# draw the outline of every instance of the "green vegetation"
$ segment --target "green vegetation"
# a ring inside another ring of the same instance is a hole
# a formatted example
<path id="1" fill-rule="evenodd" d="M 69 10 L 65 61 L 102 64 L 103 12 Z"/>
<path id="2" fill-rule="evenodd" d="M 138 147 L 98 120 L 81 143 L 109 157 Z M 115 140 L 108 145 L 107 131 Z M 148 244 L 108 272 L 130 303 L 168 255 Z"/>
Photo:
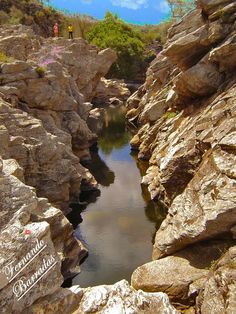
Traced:
<path id="1" fill-rule="evenodd" d="M 164 119 L 168 119 L 173 118 L 177 115 L 177 112 L 170 111 L 170 112 L 167 111 L 163 116 Z"/>
<path id="2" fill-rule="evenodd" d="M 129 142 L 130 138 L 129 134 L 125 131 L 126 126 L 126 122 L 124 113 L 125 109 L 122 105 L 121 107 L 112 108 L 108 108 L 106 116 L 105 125 L 99 137 L 99 146 L 101 150 L 104 154 L 109 155 L 112 151 L 113 149 L 117 149 L 121 148 L 127 144 Z"/>
<path id="3" fill-rule="evenodd" d="M 204 268 L 207 270 L 214 270 L 215 267 L 218 261 L 218 259 L 213 259 L 207 267 Z"/>
<path id="4" fill-rule="evenodd" d="M 110 76 L 121 78 L 130 78 L 134 77 L 136 72 L 138 71 L 139 65 L 142 62 L 144 49 L 144 45 L 141 38 L 141 34 L 134 30 L 134 29 L 114 15 L 107 11 L 106 17 L 102 21 L 95 24 L 86 35 L 87 39 L 92 43 L 103 49 L 108 47 L 113 49 L 117 52 L 118 58 L 117 62 L 113 66 L 110 73 Z"/>
<path id="5" fill-rule="evenodd" d="M 172 20 L 175 20 L 180 18 L 185 14 L 191 10 L 195 7 L 196 7 L 196 0 L 167 0 L 171 10 L 171 16 Z"/>
<path id="6" fill-rule="evenodd" d="M 51 7 L 45 7 L 42 3 L 42 1 L 34 0 L 0 0 L 0 24 L 21 24 L 31 26 L 36 33 L 40 35 L 45 37 L 52 36 L 53 25 L 58 22 L 60 26 L 63 22 L 64 18 L 63 14 Z"/>
<path id="7" fill-rule="evenodd" d="M 5 63 L 9 63 L 13 61 L 13 58 L 7 56 L 5 53 L 1 52 L 0 53 L 0 62 Z"/>
<path id="8" fill-rule="evenodd" d="M 38 66 L 35 70 L 39 77 L 41 78 L 45 75 L 46 69 L 44 67 L 40 66 Z"/>
<path id="9" fill-rule="evenodd" d="M 162 49 L 167 39 L 168 30 L 173 23 L 186 12 L 195 6 L 195 0 L 167 0 L 171 8 L 172 15 L 168 20 L 156 25 L 147 25 L 141 26 L 128 24 L 109 12 L 102 21 L 98 21 L 89 16 L 78 14 L 73 15 L 66 11 L 61 11 L 51 6 L 50 0 L 0 0 L 0 24 L 21 24 L 31 26 L 36 33 L 45 37 L 53 36 L 53 27 L 56 21 L 59 25 L 59 36 L 67 37 L 68 33 L 67 28 L 69 24 L 72 24 L 74 31 L 74 37 L 81 37 L 86 39 L 91 43 L 96 45 L 102 49 L 107 48 L 112 48 L 117 52 L 118 58 L 117 62 L 113 65 L 107 76 L 109 78 L 118 78 L 135 80 L 142 82 L 145 78 L 146 70 L 150 63 Z"/>
<path id="10" fill-rule="evenodd" d="M 154 43 L 154 42 L 158 42 L 163 45 L 166 42 L 167 38 L 167 34 L 168 30 L 173 22 L 170 20 L 166 20 L 168 21 L 164 21 L 159 24 L 155 25 L 148 25 L 142 26 L 132 25 L 132 27 L 140 32 L 141 32 L 141 36 L 143 43 L 144 41 L 145 46 L 147 46 Z"/>

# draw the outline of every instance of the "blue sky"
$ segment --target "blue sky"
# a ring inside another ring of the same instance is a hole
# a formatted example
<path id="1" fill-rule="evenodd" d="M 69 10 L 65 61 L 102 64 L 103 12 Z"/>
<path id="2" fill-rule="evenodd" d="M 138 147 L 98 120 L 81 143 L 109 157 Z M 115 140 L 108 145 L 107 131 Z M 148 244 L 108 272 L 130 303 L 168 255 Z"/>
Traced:
<path id="1" fill-rule="evenodd" d="M 56 7 L 62 9 L 66 9 L 73 13 L 78 13 L 87 14 L 99 19 L 102 19 L 108 10 L 114 13 L 117 13 L 119 17 L 128 22 L 138 24 L 156 24 L 163 20 L 168 16 L 169 10 L 166 0 L 50 0 L 51 4 Z"/>

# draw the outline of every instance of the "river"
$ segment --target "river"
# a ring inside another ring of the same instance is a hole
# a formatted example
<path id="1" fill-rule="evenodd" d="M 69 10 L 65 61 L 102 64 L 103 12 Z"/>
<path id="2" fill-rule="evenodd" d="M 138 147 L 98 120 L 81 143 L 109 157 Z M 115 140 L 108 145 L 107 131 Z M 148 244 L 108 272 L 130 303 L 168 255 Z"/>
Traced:
<path id="1" fill-rule="evenodd" d="M 135 154 L 131 152 L 129 143 L 130 139 L 130 134 L 126 129 L 124 107 L 108 108 L 105 125 L 99 137 L 98 152 L 92 152 L 92 161 L 86 165 L 99 183 L 100 194 L 96 193 L 81 196 L 81 201 L 86 203 L 74 206 L 70 218 L 74 226 L 80 222 L 76 228 L 75 233 L 78 239 L 86 246 L 89 251 L 88 257 L 81 266 L 81 273 L 73 279 L 73 284 L 78 284 L 83 287 L 93 286 L 103 284 L 112 284 L 122 279 L 130 280 L 131 275 L 134 270 L 138 266 L 151 260 L 152 246 L 152 242 L 156 228 L 158 228 L 165 215 L 164 210 L 158 207 L 155 203 L 151 201 L 148 191 L 140 185 L 141 179 L 141 175 L 145 170 L 147 165 L 143 162 L 138 162 Z M 83 221 L 77 221 L 78 219 L 78 211 L 81 214 Z"/>

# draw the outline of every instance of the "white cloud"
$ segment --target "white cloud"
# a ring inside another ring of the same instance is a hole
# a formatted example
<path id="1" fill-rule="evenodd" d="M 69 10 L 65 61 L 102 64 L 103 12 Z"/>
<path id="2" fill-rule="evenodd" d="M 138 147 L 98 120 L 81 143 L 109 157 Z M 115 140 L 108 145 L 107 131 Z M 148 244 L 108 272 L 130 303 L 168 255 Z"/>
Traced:
<path id="1" fill-rule="evenodd" d="M 154 6 L 154 8 L 162 13 L 166 14 L 169 13 L 170 13 L 170 8 L 166 0 L 164 0 Z"/>
<path id="2" fill-rule="evenodd" d="M 142 7 L 148 7 L 148 0 L 111 0 L 111 2 L 114 6 L 118 6 L 127 8 L 131 9 L 136 10 Z"/>

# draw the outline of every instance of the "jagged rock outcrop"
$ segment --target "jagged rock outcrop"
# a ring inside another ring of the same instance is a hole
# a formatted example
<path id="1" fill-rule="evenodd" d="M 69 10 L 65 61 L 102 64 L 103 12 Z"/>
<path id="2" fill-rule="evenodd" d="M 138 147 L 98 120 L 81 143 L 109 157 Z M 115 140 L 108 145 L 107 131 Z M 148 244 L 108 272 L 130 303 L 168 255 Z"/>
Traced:
<path id="1" fill-rule="evenodd" d="M 208 314 L 208 313 L 217 314 L 221 312 L 229 314 L 235 312 L 236 304 L 235 296 L 236 292 L 236 284 L 235 286 L 236 278 L 236 247 L 232 246 L 223 256 L 212 269 L 208 277 L 205 287 L 200 294 L 197 300 L 197 313 Z"/>
<path id="2" fill-rule="evenodd" d="M 108 314 L 117 313 L 138 313 L 142 314 L 147 313 L 152 314 L 164 314 L 170 312 L 174 314 L 179 312 L 169 303 L 168 295 L 161 293 L 146 293 L 140 290 L 136 291 L 131 287 L 129 285 L 127 281 L 123 280 L 111 286 L 102 286 L 94 287 L 86 289 L 79 308 L 78 311 L 75 311 L 75 314 L 84 313 L 110 313 Z"/>
<path id="3" fill-rule="evenodd" d="M 95 137 L 91 133 L 86 126 L 83 113 L 88 109 L 84 102 L 92 99 L 96 91 L 97 86 L 102 78 L 108 71 L 111 65 L 116 59 L 116 54 L 111 49 L 107 49 L 100 51 L 94 46 L 89 45 L 86 41 L 80 38 L 76 39 L 71 42 L 63 38 L 58 38 L 42 39 L 41 37 L 34 35 L 30 29 L 22 27 L 4 28 L 0 40 L 0 49 L 10 57 L 28 62 L 24 65 L 18 61 L 15 65 L 4 65 L 4 69 L 2 69 L 1 81 L 5 86 L 1 93 L 7 93 L 8 98 L 11 95 L 18 97 L 18 102 L 23 103 L 25 111 L 28 106 L 32 113 L 45 123 L 45 127 L 53 133 L 60 133 L 59 129 L 63 129 L 72 136 L 73 145 L 79 146 L 86 142 L 93 141 Z M 19 55 L 20 49 L 15 49 L 17 41 L 25 47 L 24 54 Z M 27 44 L 23 41 L 27 39 Z"/>
<path id="4" fill-rule="evenodd" d="M 196 244 L 177 252 L 172 256 L 168 256 L 145 264 L 137 268 L 132 275 L 131 284 L 135 289 L 142 289 L 143 291 L 156 292 L 161 291 L 167 293 L 171 301 L 175 304 L 181 304 L 182 307 L 186 307 L 189 304 L 194 304 L 196 296 L 200 290 L 204 287 L 210 273 L 210 270 L 215 261 L 221 257 L 222 253 L 226 251 L 235 242 L 224 239 L 220 240 L 214 240 Z"/>
<path id="5" fill-rule="evenodd" d="M 168 41 L 163 50 L 152 63 L 147 73 L 147 79 L 145 83 L 128 101 L 128 107 L 127 117 L 131 123 L 137 126 L 138 130 L 131 142 L 132 148 L 138 151 L 138 158 L 149 160 L 149 168 L 143 178 L 142 183 L 147 185 L 153 199 L 157 200 L 168 207 L 168 214 L 156 234 L 153 250 L 153 260 L 173 254 L 186 247 L 200 241 L 222 236 L 235 230 L 236 220 L 235 167 L 236 163 L 235 156 L 236 89 L 235 62 L 236 55 L 235 51 L 236 9 L 234 1 L 198 0 L 198 9 L 193 10 L 170 29 Z M 217 305 L 213 313 L 221 313 L 223 308 Z M 230 296 L 226 295 L 224 305 Z M 211 290 L 205 290 L 209 296 Z M 155 262 L 162 264 L 162 260 Z"/>
<path id="6" fill-rule="evenodd" d="M 27 60 L 29 53 L 32 53 L 32 51 L 37 51 L 40 47 L 42 43 L 42 37 L 36 36 L 32 29 L 28 27 L 21 25 L 0 25 L 0 51 L 10 57 L 20 60 Z"/>
<path id="7" fill-rule="evenodd" d="M 126 84 L 122 81 L 108 79 L 102 78 L 97 87 L 95 96 L 94 97 L 92 101 L 96 106 L 101 106 L 112 105 L 121 104 L 125 102 L 131 94 Z"/>
<path id="8" fill-rule="evenodd" d="M 71 199 L 77 199 L 80 192 L 81 181 L 86 189 L 96 187 L 96 182 L 85 168 L 80 165 L 79 157 L 88 158 L 89 154 L 89 147 L 97 140 L 97 136 L 90 130 L 86 122 L 89 117 L 89 112 L 92 107 L 84 99 L 91 99 L 102 76 L 107 73 L 116 56 L 112 50 L 108 49 L 99 52 L 96 47 L 90 45 L 82 39 L 76 39 L 72 41 L 61 38 L 43 39 L 32 32 L 29 28 L 21 26 L 1 26 L 0 49 L 10 58 L 8 63 L 0 63 L 0 96 L 12 105 L 2 104 L 1 121 L 7 129 L 10 141 L 10 150 L 4 150 L 4 157 L 16 159 L 24 169 L 26 183 L 36 187 L 38 195 L 46 197 L 55 204 L 62 206 Z M 77 157 L 72 153 L 71 146 L 76 150 Z M 14 127 L 17 116 L 20 122 Z M 18 149 L 24 143 L 24 148 Z M 28 129 L 25 124 L 29 125 Z"/>
<path id="9" fill-rule="evenodd" d="M 137 291 L 130 286 L 127 281 L 123 280 L 112 285 L 105 285 L 88 288 L 81 288 L 77 286 L 67 289 L 58 294 L 54 293 L 50 299 L 46 298 L 42 298 L 39 302 L 32 306 L 26 313 L 28 314 L 45 313 L 64 313 L 63 309 L 68 309 L 68 313 L 78 314 L 87 313 L 113 314 L 118 313 L 162 314 L 166 314 L 170 313 L 175 314 L 179 313 L 170 303 L 166 294 L 162 293 L 146 293 L 141 290 Z"/>
<path id="10" fill-rule="evenodd" d="M 60 210 L 49 204 L 47 199 L 37 197 L 35 191 L 32 187 L 26 185 L 21 181 L 22 177 L 22 169 L 15 160 L 0 159 L 0 179 L 1 183 L 0 194 L 1 199 L 0 208 L 1 213 L 0 232 L 0 262 L 1 266 L 0 303 L 2 313 L 21 313 L 36 300 L 40 297 L 53 293 L 59 288 L 63 281 L 61 273 L 61 268 L 64 275 L 68 276 L 70 271 L 76 268 L 79 260 L 85 253 L 73 236 L 73 229 L 71 225 Z M 53 270 L 46 272 L 45 265 L 46 263 Z M 44 275 L 33 288 L 33 284 L 44 273 Z M 37 273 L 41 267 L 42 273 Z M 25 292 L 32 286 L 28 293 Z"/>
<path id="11" fill-rule="evenodd" d="M 0 119 L 1 127 L 0 138 L 1 142 L 0 153 L 2 157 L 7 159 L 11 158 L 16 160 L 22 168 L 24 172 L 24 179 L 27 184 L 36 188 L 37 194 L 41 197 L 46 197 L 55 204 L 60 205 L 62 209 L 67 205 L 70 199 L 79 197 L 81 183 L 83 179 L 92 185 L 96 186 L 96 182 L 85 168 L 81 166 L 79 159 L 73 154 L 69 143 L 63 143 L 59 138 L 52 134 L 47 132 L 43 126 L 41 121 L 33 117 L 20 109 L 12 108 L 9 103 L 0 100 Z"/>
<path id="12" fill-rule="evenodd" d="M 60 63 L 68 71 L 79 90 L 83 95 L 86 101 L 91 101 L 96 92 L 97 87 L 100 82 L 102 77 L 106 75 L 109 70 L 111 65 L 115 62 L 117 57 L 115 52 L 109 48 L 99 51 L 97 47 L 89 44 L 82 38 L 75 39 L 71 42 L 63 38 L 52 38 L 44 40 L 43 44 L 37 52 L 31 54 L 30 58 L 38 61 L 41 66 L 47 66 L 56 61 Z"/>

